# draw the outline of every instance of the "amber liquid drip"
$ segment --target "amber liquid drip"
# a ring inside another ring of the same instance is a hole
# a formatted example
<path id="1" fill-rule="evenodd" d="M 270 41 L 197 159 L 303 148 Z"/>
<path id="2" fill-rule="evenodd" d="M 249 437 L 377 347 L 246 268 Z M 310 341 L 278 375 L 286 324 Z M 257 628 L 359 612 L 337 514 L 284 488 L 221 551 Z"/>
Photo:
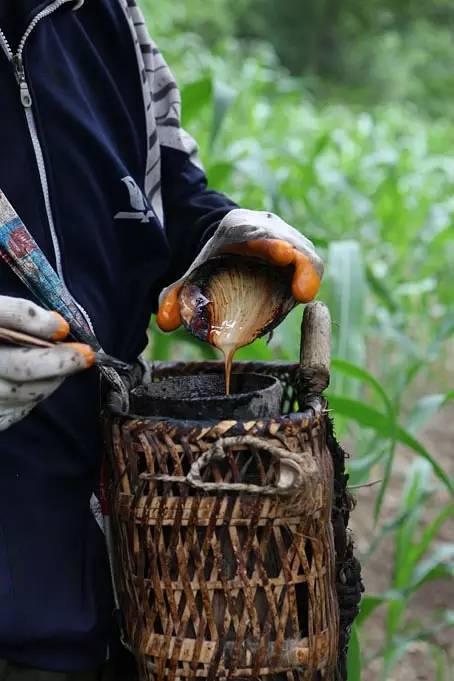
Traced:
<path id="1" fill-rule="evenodd" d="M 224 355 L 225 384 L 225 392 L 227 396 L 230 395 L 231 378 L 232 366 L 234 355 L 238 347 L 234 346 L 228 350 L 221 349 Z"/>

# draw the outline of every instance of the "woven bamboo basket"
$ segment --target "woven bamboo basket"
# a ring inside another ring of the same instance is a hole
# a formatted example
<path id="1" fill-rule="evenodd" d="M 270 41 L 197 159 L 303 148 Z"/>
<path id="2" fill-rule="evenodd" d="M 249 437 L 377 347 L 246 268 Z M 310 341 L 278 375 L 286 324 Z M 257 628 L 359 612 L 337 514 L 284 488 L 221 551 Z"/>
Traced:
<path id="1" fill-rule="evenodd" d="M 343 451 L 335 442 L 322 390 L 328 382 L 326 360 L 319 362 L 320 337 L 309 339 L 306 329 L 306 359 L 300 365 L 236 363 L 235 372 L 263 373 L 277 377 L 283 385 L 282 414 L 275 418 L 240 421 L 189 421 L 107 413 L 104 418 L 111 473 L 110 499 L 112 512 L 115 580 L 122 616 L 125 640 L 137 659 L 143 681 L 244 678 L 288 681 L 345 678 L 345 655 L 350 624 L 356 613 L 361 588 L 360 577 L 345 529 L 351 504 L 346 489 Z M 218 362 L 198 363 L 157 363 L 152 366 L 151 381 L 158 381 L 173 376 L 204 374 L 223 371 Z"/>

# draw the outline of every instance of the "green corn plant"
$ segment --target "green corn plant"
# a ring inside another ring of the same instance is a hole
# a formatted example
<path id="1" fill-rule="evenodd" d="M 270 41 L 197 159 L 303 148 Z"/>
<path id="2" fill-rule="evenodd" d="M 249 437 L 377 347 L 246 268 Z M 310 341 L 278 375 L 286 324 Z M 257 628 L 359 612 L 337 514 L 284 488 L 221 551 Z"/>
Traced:
<path id="1" fill-rule="evenodd" d="M 434 656 L 436 665 L 441 675 L 445 664 L 443 652 L 432 640 L 437 631 L 452 625 L 452 616 L 451 612 L 437 613 L 430 626 L 410 625 L 407 621 L 406 615 L 411 600 L 417 591 L 427 582 L 444 578 L 451 579 L 454 574 L 454 547 L 450 544 L 439 541 L 438 536 L 441 528 L 454 518 L 454 503 L 448 504 L 439 510 L 429 524 L 422 526 L 422 514 L 427 503 L 437 493 L 432 484 L 432 472 L 429 462 L 417 458 L 409 469 L 398 512 L 393 520 L 383 525 L 379 535 L 371 551 L 370 560 L 386 535 L 392 534 L 394 542 L 394 560 L 391 585 L 388 592 L 375 596 L 366 596 L 363 600 L 356 624 L 360 632 L 370 615 L 379 607 L 384 606 L 386 610 L 386 622 L 384 642 L 379 654 L 383 661 L 382 680 L 387 679 L 398 661 L 405 653 L 414 641 L 427 641 L 428 648 Z"/>

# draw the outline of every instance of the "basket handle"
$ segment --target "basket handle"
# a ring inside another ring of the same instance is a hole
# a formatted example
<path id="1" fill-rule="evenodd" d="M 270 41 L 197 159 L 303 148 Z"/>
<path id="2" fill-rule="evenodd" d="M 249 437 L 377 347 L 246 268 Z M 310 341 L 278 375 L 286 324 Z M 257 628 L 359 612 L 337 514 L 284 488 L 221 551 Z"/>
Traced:
<path id="1" fill-rule="evenodd" d="M 307 393 L 319 395 L 328 387 L 330 378 L 331 340 L 331 319 L 328 307 L 323 302 L 315 302 L 305 306 L 301 330 L 301 340 L 300 363 L 301 377 Z"/>
<path id="2" fill-rule="evenodd" d="M 309 478 L 319 478 L 319 473 L 316 461 L 309 453 L 299 452 L 291 452 L 264 439 L 249 435 L 221 438 L 200 457 L 193 463 L 190 470 L 186 476 L 175 476 L 163 474 L 154 475 L 144 473 L 140 475 L 140 479 L 184 483 L 206 492 L 239 492 L 251 494 L 272 495 L 284 496 L 300 490 Z M 280 475 L 276 485 L 267 485 L 263 486 L 246 483 L 206 482 L 202 480 L 202 472 L 211 462 L 224 460 L 227 456 L 226 448 L 244 446 L 244 445 L 256 448 L 268 453 L 280 462 Z"/>

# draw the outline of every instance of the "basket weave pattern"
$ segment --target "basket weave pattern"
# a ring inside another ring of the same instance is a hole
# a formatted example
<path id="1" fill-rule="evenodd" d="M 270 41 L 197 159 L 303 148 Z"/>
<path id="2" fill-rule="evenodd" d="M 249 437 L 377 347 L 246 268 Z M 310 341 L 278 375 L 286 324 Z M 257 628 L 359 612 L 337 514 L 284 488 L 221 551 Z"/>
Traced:
<path id="1" fill-rule="evenodd" d="M 339 643 L 339 611 L 336 591 L 335 554 L 332 523 L 333 483 L 332 457 L 327 445 L 325 400 L 314 397 L 301 412 L 296 410 L 297 367 L 254 364 L 252 368 L 279 376 L 284 386 L 283 417 L 249 422 L 229 421 L 206 423 L 114 416 L 107 419 L 107 442 L 114 478 L 111 495 L 116 553 L 116 578 L 127 641 L 138 657 L 143 679 L 155 681 L 181 679 L 272 678 L 290 680 L 334 678 Z M 154 372 L 154 380 L 171 375 L 220 370 L 218 365 L 162 365 Z M 236 370 L 251 370 L 250 365 L 237 365 Z"/>

